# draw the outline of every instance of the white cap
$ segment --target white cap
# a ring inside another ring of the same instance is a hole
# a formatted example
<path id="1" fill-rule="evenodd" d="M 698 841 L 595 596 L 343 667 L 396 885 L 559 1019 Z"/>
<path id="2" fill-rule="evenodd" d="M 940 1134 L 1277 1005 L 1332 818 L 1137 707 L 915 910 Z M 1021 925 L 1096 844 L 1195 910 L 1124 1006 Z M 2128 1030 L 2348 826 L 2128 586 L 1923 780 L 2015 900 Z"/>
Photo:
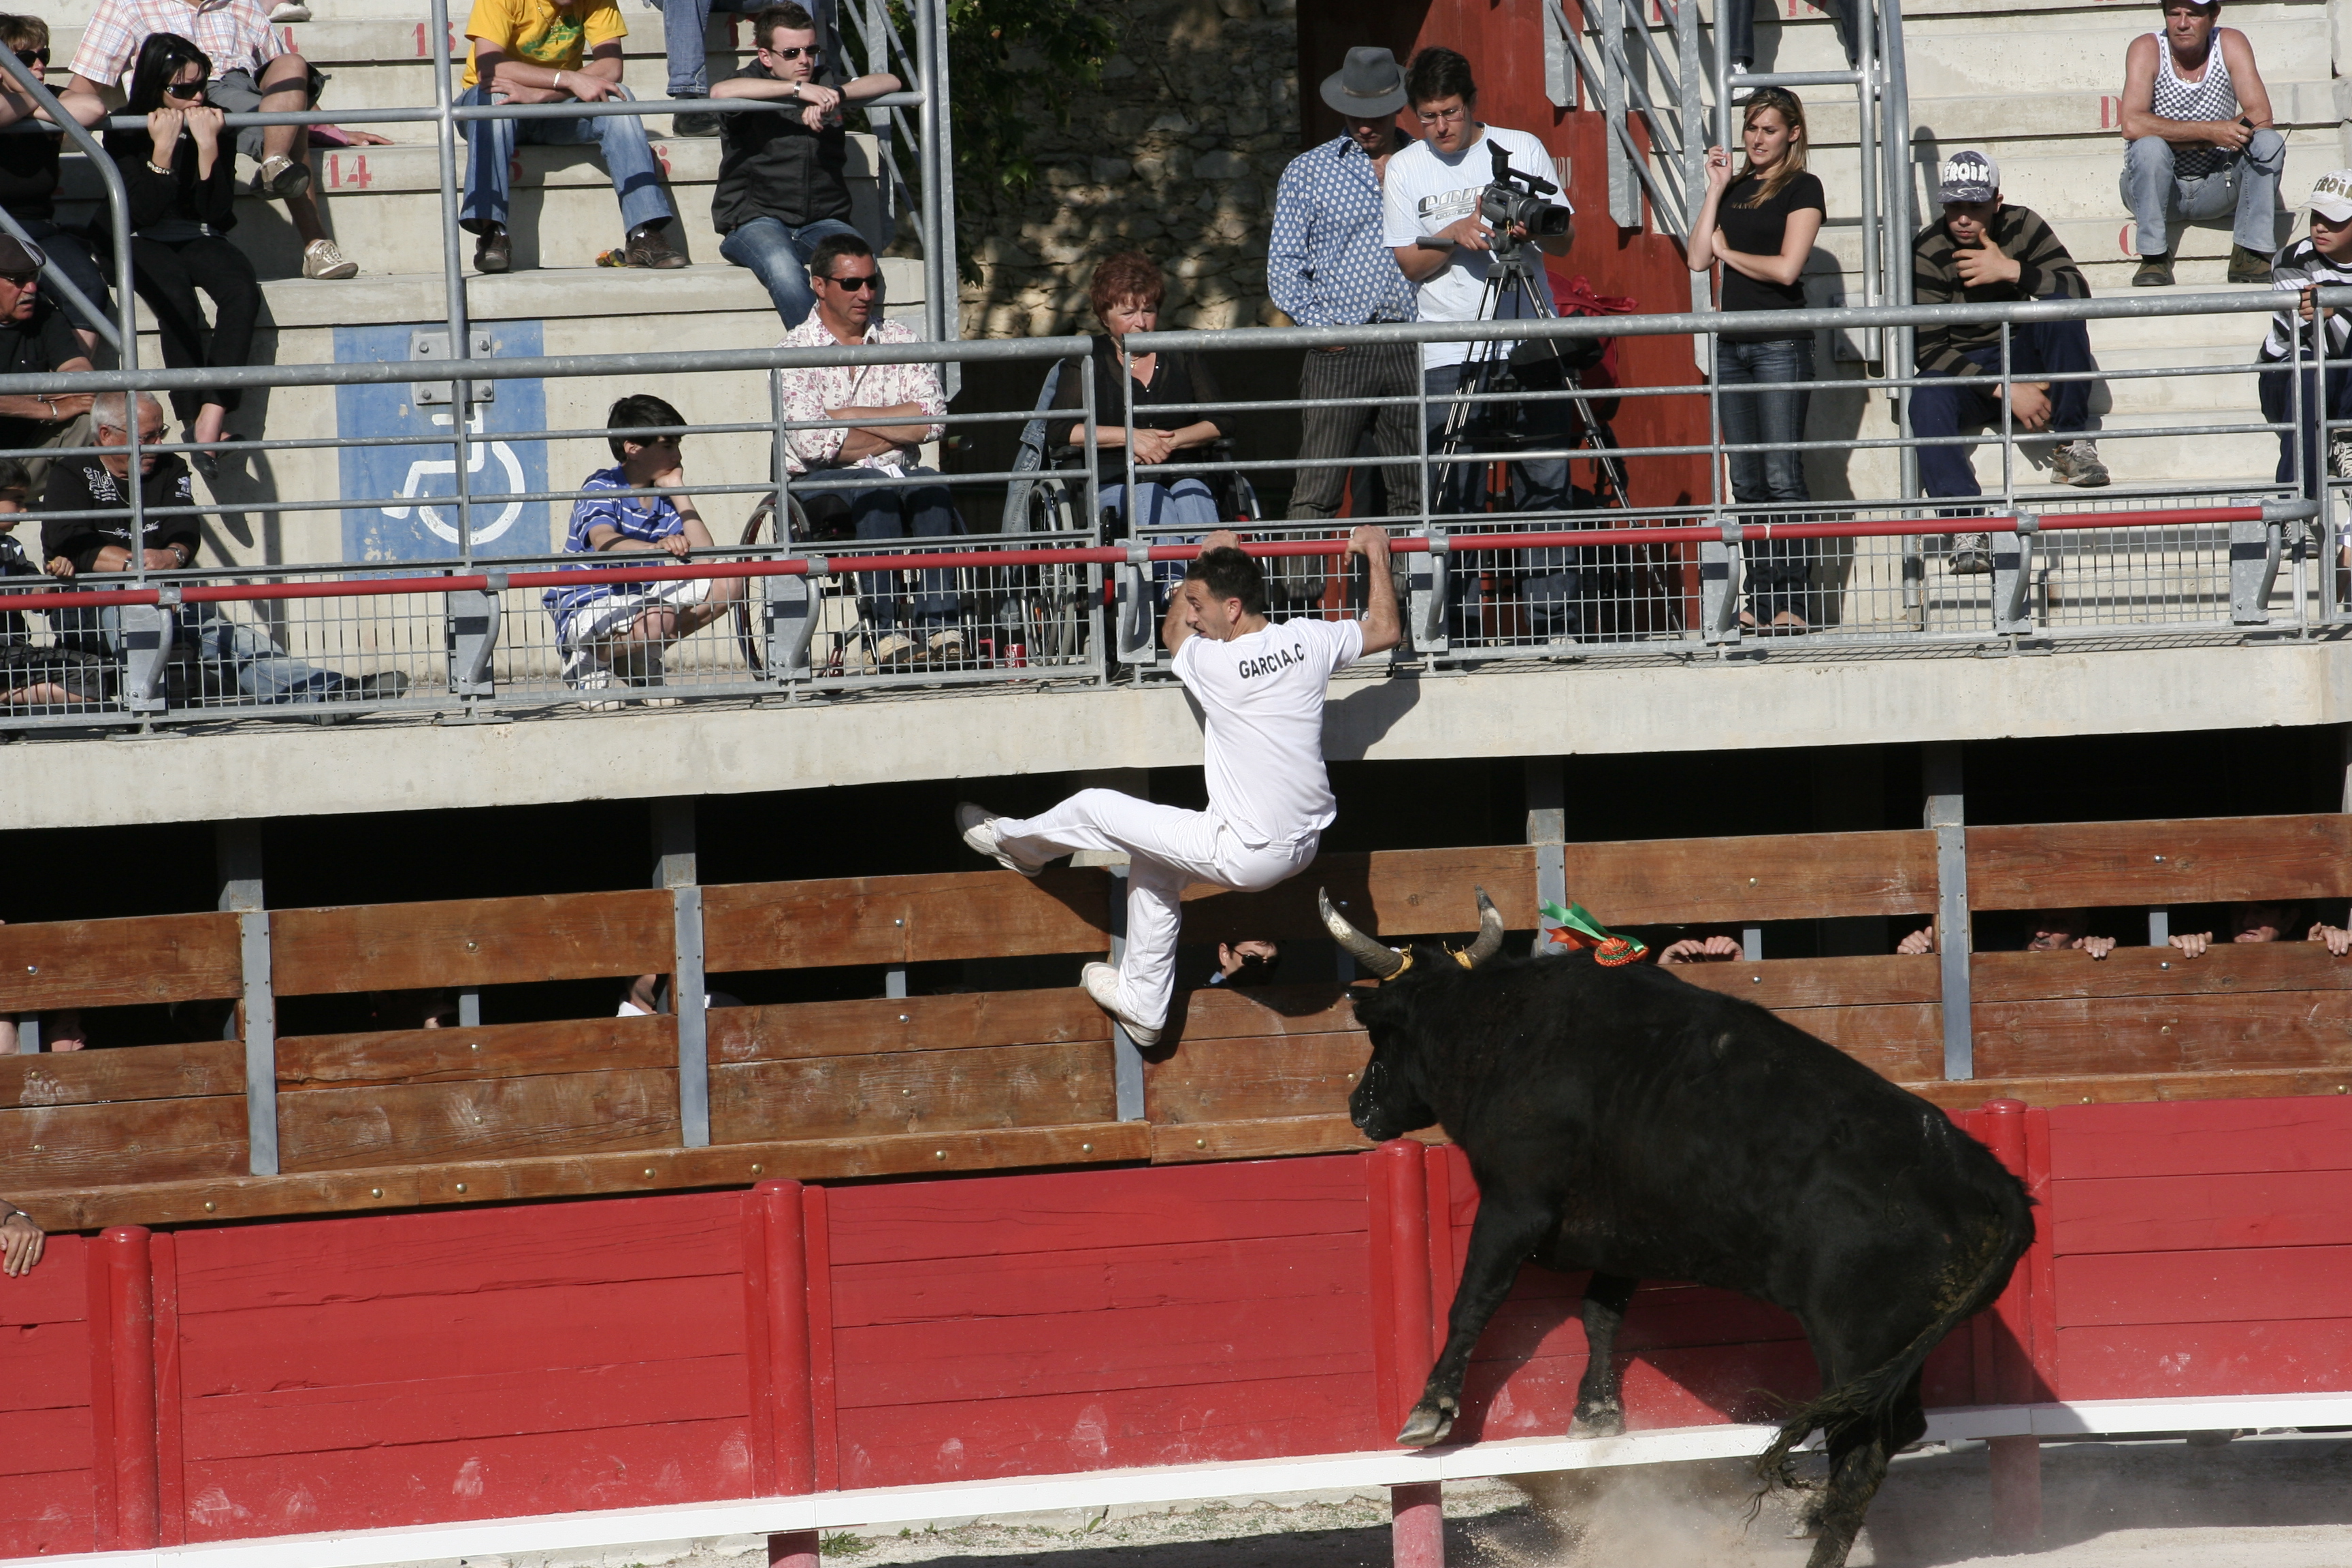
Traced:
<path id="1" fill-rule="evenodd" d="M 2352 167 L 2332 171 L 2315 182 L 2307 203 L 2314 211 L 2336 223 L 2352 219 Z"/>

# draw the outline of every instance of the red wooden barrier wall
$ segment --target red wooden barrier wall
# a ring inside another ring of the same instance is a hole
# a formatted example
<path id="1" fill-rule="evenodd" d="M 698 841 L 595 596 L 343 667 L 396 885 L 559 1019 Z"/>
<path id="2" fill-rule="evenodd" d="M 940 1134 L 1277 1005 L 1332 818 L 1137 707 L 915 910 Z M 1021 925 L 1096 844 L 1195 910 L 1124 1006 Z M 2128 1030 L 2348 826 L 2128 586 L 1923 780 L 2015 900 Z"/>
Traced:
<path id="1" fill-rule="evenodd" d="M 1433 1357 L 1476 1198 L 1458 1150 L 1402 1142 L 1357 1156 L 680 1194 L 58 1238 L 34 1274 L 0 1288 L 0 1553 L 23 1554 L 1112 1467 L 1360 1450 L 1388 1443 Z M 2003 1300 L 1937 1352 L 1928 1375 L 1931 1405 L 2342 1390 L 2352 1381 L 2352 1100 L 2307 1099 L 1987 1109 L 1961 1121 L 2024 1173 L 2041 1205 L 2041 1240 Z M 1622 1338 L 1631 1424 L 1652 1428 L 1759 1415 L 1757 1391 L 1809 1392 L 1811 1358 L 1786 1315 L 1718 1292 L 1653 1281 L 1636 1298 Z M 1562 1431 L 1585 1354 L 1571 1280 L 1530 1270 L 1480 1347 L 1461 1436 L 1496 1437 Z"/>

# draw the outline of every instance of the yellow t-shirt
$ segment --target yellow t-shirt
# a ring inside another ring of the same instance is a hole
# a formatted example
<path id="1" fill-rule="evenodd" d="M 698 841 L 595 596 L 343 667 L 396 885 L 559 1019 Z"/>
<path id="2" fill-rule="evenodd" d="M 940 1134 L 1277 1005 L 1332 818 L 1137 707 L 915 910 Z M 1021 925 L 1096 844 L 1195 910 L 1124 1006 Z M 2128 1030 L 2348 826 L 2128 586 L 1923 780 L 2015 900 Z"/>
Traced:
<path id="1" fill-rule="evenodd" d="M 626 37 L 626 29 L 615 0 L 476 0 L 467 27 L 470 46 L 462 87 L 472 88 L 478 81 L 474 59 L 480 42 L 486 41 L 509 58 L 551 69 L 571 70 L 581 67 L 585 53 L 602 43 Z"/>

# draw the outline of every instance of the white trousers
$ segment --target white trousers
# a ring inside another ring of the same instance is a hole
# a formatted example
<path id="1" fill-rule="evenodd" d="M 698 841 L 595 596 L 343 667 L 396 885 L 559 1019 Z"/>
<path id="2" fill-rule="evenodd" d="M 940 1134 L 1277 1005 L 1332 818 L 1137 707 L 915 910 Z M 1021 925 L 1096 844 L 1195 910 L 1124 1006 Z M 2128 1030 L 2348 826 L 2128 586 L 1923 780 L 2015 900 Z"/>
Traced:
<path id="1" fill-rule="evenodd" d="M 1126 853 L 1129 858 L 1126 941 L 1120 963 L 1119 1005 L 1139 1023 L 1154 1028 L 1163 1026 L 1171 1000 L 1182 891 L 1192 883 L 1208 883 L 1240 891 L 1262 890 L 1293 876 L 1315 859 L 1318 837 L 1260 847 L 1248 847 L 1216 816 L 1142 801 L 1111 790 L 1093 789 L 1080 792 L 1038 817 L 998 820 L 999 844 L 1022 859 L 1039 862 L 1080 850 Z"/>

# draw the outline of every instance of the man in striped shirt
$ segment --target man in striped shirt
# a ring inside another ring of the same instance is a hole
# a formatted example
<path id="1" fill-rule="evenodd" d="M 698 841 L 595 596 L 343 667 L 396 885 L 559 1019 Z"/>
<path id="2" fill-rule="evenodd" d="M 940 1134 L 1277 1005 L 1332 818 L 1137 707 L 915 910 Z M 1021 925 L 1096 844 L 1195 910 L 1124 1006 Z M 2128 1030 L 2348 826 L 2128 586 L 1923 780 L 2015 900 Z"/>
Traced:
<path id="1" fill-rule="evenodd" d="M 1922 305 L 2088 298 L 2088 283 L 2048 224 L 2037 213 L 2000 202 L 1998 165 L 1982 153 L 1962 152 L 1940 166 L 1938 192 L 1944 216 L 1915 240 L 1914 300 Z M 2110 479 L 2092 438 L 2091 379 L 2014 380 L 2007 390 L 2007 423 L 2011 432 L 2055 437 L 2051 475 L 2057 482 L 2092 489 Z M 2001 334 L 1998 324 L 1938 324 L 1918 327 L 1916 342 L 1917 373 L 1927 377 L 1973 377 L 2001 372 Z M 2076 321 L 2022 324 L 2010 331 L 2009 365 L 2015 375 L 2084 375 L 2095 371 L 2084 323 Z M 1963 423 L 2003 424 L 2003 388 L 1997 384 L 1967 386 L 1929 383 L 1912 393 L 1913 435 L 1925 438 L 1957 437 Z M 1980 493 L 1965 445 L 1920 446 L 1917 456 L 1922 487 L 1929 496 L 1976 496 Z M 1956 538 L 1949 569 L 1963 574 L 1990 570 L 1981 534 Z"/>
<path id="2" fill-rule="evenodd" d="M 2280 432 L 2280 455 L 2274 477 L 2281 482 L 2300 481 L 2304 495 L 2317 499 L 2325 478 L 2352 479 L 2352 425 L 2332 430 L 2324 443 L 2320 439 L 2323 412 L 2327 421 L 2352 420 L 2352 331 L 2343 310 L 2318 305 L 2318 288 L 2352 286 L 2352 168 L 2334 170 L 2316 182 L 2309 198 L 2310 233 L 2281 252 L 2273 273 L 2273 288 L 2294 294 L 2294 303 L 2276 312 L 2258 357 L 2264 365 L 2279 365 L 2299 356 L 2304 365 L 2300 398 L 2295 395 L 2294 372 L 2284 368 L 2265 370 L 2258 378 L 2261 405 L 2267 422 L 2296 425 L 2303 448 L 2298 474 L 2297 433 Z M 2323 397 L 2319 361 L 2326 360 Z"/>

